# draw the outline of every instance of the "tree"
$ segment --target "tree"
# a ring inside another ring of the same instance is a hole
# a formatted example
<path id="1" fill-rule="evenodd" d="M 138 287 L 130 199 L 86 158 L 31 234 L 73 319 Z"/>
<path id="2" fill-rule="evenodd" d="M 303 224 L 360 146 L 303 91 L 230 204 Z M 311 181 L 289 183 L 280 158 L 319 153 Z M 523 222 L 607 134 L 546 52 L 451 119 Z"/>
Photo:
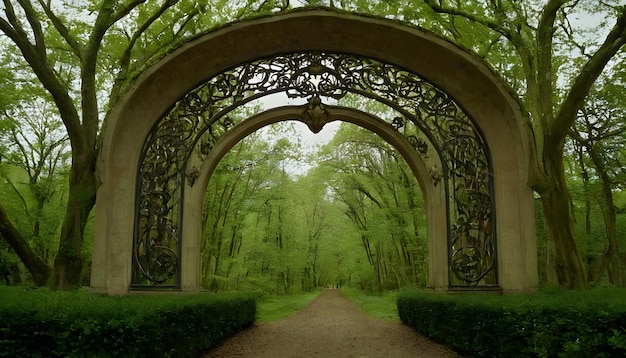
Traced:
<path id="1" fill-rule="evenodd" d="M 533 161 L 530 183 L 534 190 L 540 194 L 547 228 L 555 249 L 555 271 L 560 284 L 568 288 L 586 288 L 588 283 L 573 229 L 574 219 L 570 204 L 570 195 L 567 187 L 564 164 L 564 144 L 591 87 L 606 66 L 619 52 L 626 41 L 626 8 L 616 7 L 610 11 L 616 19 L 616 23 L 599 46 L 588 47 L 596 51 L 585 53 L 578 67 L 569 69 L 563 61 L 566 54 L 556 47 L 568 41 L 575 51 L 577 43 L 572 35 L 568 16 L 580 2 L 570 5 L 568 1 L 550 0 L 539 7 L 511 2 L 492 2 L 487 16 L 483 16 L 466 8 L 453 8 L 428 0 L 429 6 L 436 12 L 462 18 L 490 29 L 507 41 L 519 58 L 517 62 L 521 65 L 525 85 L 520 102 L 530 117 L 534 138 L 530 138 L 536 152 Z M 560 89 L 554 72 L 561 67 L 569 71 L 569 84 Z M 536 16 L 536 21 L 526 14 Z"/>
<path id="2" fill-rule="evenodd" d="M 109 112 L 139 73 L 186 40 L 218 23 L 245 16 L 250 13 L 271 11 L 275 6 L 275 1 L 251 1 L 236 5 L 220 1 L 215 4 L 200 4 L 191 1 L 165 0 L 158 3 L 139 0 L 128 0 L 120 2 L 113 0 L 59 4 L 48 1 L 3 0 L 0 18 L 0 30 L 18 51 L 30 71 L 19 75 L 34 77 L 48 93 L 58 112 L 69 138 L 71 154 L 71 165 L 69 171 L 69 194 L 61 230 L 58 250 L 49 284 L 53 287 L 67 289 L 79 286 L 82 266 L 81 252 L 86 223 L 94 204 L 97 185 L 95 169 L 99 146 L 99 134 L 102 123 L 106 121 Z M 9 48 L 2 42 L 3 48 Z"/>
<path id="3" fill-rule="evenodd" d="M 606 249 L 597 267 L 591 269 L 591 279 L 596 282 L 600 281 L 605 272 L 608 273 L 609 282 L 616 283 L 615 275 L 611 267 L 611 263 L 618 252 L 617 217 L 617 209 L 613 197 L 613 190 L 623 185 L 624 172 L 623 168 L 626 127 L 624 120 L 626 113 L 623 103 L 624 97 L 624 84 L 623 71 L 616 69 L 612 78 L 604 78 L 588 96 L 584 108 L 579 111 L 578 119 L 570 135 L 577 149 L 584 183 L 588 189 L 592 175 L 600 182 L 600 194 L 598 198 L 602 211 L 607 241 Z M 587 215 L 587 231 L 589 232 L 590 223 Z M 590 204 L 588 199 L 586 205 L 588 214 Z M 593 171 L 588 169 L 586 163 Z"/>
<path id="4" fill-rule="evenodd" d="M 323 165 L 331 168 L 328 182 L 334 199 L 345 206 L 344 213 L 350 220 L 359 234 L 361 245 L 372 271 L 375 290 L 379 293 L 387 289 L 415 285 L 424 268 L 419 257 L 425 246 L 419 231 L 425 227 L 425 223 L 420 219 L 424 214 L 420 208 L 421 197 L 417 191 L 417 181 L 408 166 L 395 150 L 379 138 L 364 130 L 353 126 L 342 125 L 335 137 L 322 151 Z"/>
<path id="5" fill-rule="evenodd" d="M 300 213 L 304 219 L 304 228 L 306 228 L 306 234 L 302 236 L 306 238 L 307 251 L 306 264 L 303 269 L 302 287 L 303 291 L 309 291 L 321 285 L 321 280 L 322 270 L 320 264 L 320 256 L 322 255 L 321 240 L 322 235 L 327 228 L 327 213 L 329 210 L 329 203 L 325 197 L 325 190 L 326 188 L 313 173 L 297 179 L 296 185 L 295 200 L 299 199 Z"/>
<path id="6" fill-rule="evenodd" d="M 34 282 L 39 285 L 43 285 L 46 281 L 50 273 L 50 267 L 40 258 L 34 253 L 21 233 L 12 223 L 9 219 L 4 207 L 0 206 L 0 228 L 0 234 L 11 246 L 31 273 Z"/>
<path id="7" fill-rule="evenodd" d="M 300 260 L 289 259 L 291 247 L 285 242 L 295 237 L 287 231 L 303 226 L 292 222 L 302 218 L 293 216 L 294 210 L 293 180 L 284 169 L 287 163 L 298 158 L 300 154 L 295 144 L 290 142 L 289 135 L 293 136 L 293 128 L 285 124 L 273 125 L 269 130 L 252 134 L 237 144 L 225 155 L 212 175 L 206 195 L 204 210 L 204 275 L 205 285 L 214 291 L 228 289 L 232 281 L 241 282 L 248 276 L 262 276 L 267 272 L 276 279 L 277 275 L 282 275 L 280 282 L 281 292 L 290 286 L 294 278 L 293 263 Z M 287 268 L 279 272 L 277 267 L 283 263 Z M 250 247 L 258 249 L 252 254 Z M 258 256 L 260 250 L 265 254 Z M 265 262 L 258 265 L 257 260 Z M 268 244 L 263 246 L 258 241 Z M 244 268 L 243 261 L 247 263 Z"/>
<path id="8" fill-rule="evenodd" d="M 392 16 L 417 24 L 442 35 L 486 60 L 490 65 L 514 90 L 524 113 L 529 115 L 528 124 L 532 131 L 529 143 L 534 150 L 529 185 L 540 194 L 547 228 L 555 250 L 555 271 L 561 285 L 570 288 L 584 288 L 588 286 L 584 268 L 573 231 L 574 220 L 565 178 L 564 157 L 565 141 L 594 82 L 612 61 L 617 61 L 626 42 L 626 7 L 619 5 L 619 1 L 571 1 L 563 0 L 523 1 L 503 0 L 487 2 L 428 0 L 417 2 L 383 2 L 369 10 L 369 2 L 356 0 L 341 2 L 341 7 L 362 12 Z M 599 25 L 590 30 L 581 24 L 580 17 L 600 17 Z M 615 21 L 611 28 L 607 23 L 608 18 Z"/>
<path id="9" fill-rule="evenodd" d="M 7 71 L 7 76 L 0 80 L 0 86 L 6 99 L 0 110 L 0 176 L 19 200 L 20 206 L 11 205 L 8 209 L 15 217 L 16 212 L 22 213 L 28 223 L 26 227 L 12 221 L 7 214 L 7 208 L 1 207 L 3 214 L 0 221 L 6 228 L 3 238 L 11 245 L 33 277 L 35 283 L 40 285 L 45 284 L 52 270 L 48 266 L 48 258 L 52 244 L 51 236 L 57 231 L 56 223 L 61 218 L 49 212 L 44 218 L 44 207 L 63 185 L 62 173 L 67 157 L 67 137 L 61 123 L 50 102 L 46 100 L 46 94 L 37 84 L 21 83 L 15 79 L 15 74 L 23 69 L 12 65 L 9 55 L 5 55 L 3 66 Z M 4 195 L 5 205 L 7 198 L 11 195 Z M 21 174 L 27 175 L 25 181 Z"/>
<path id="10" fill-rule="evenodd" d="M 56 194 L 61 182 L 62 171 L 66 164 L 68 155 L 66 146 L 68 138 L 62 129 L 62 125 L 53 110 L 47 107 L 49 103 L 43 100 L 35 99 L 33 103 L 21 104 L 11 112 L 5 112 L 0 121 L 6 122 L 6 134 L 0 129 L 0 136 L 6 135 L 7 141 L 13 149 L 6 152 L 7 163 L 18 167 L 24 170 L 28 177 L 28 186 L 35 202 L 34 207 L 30 209 L 23 198 L 24 208 L 32 223 L 32 236 L 36 240 L 37 250 L 40 257 L 47 259 L 42 243 L 40 242 L 42 227 L 44 205 Z M 10 178 L 5 177 L 6 181 L 11 182 Z M 19 121 L 11 120 L 20 117 Z"/>

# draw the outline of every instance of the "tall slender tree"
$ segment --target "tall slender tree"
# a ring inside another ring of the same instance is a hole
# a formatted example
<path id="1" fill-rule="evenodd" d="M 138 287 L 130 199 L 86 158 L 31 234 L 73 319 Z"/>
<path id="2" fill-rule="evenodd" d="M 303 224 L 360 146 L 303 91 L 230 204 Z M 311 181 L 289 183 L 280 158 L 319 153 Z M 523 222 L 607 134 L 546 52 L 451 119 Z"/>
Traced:
<path id="1" fill-rule="evenodd" d="M 329 180 L 335 199 L 345 205 L 345 213 L 358 231 L 363 249 L 372 271 L 376 289 L 379 293 L 388 288 L 395 288 L 416 284 L 423 267 L 418 267 L 419 247 L 425 245 L 418 230 L 426 225 L 418 218 L 424 214 L 420 209 L 421 196 L 416 190 L 417 182 L 408 166 L 396 151 L 378 137 L 358 127 L 342 125 L 335 137 L 324 149 L 324 165 L 332 167 L 333 174 Z"/>
<path id="2" fill-rule="evenodd" d="M 584 108 L 579 111 L 578 119 L 571 133 L 571 138 L 580 156 L 580 167 L 583 172 L 584 182 L 589 183 L 594 177 L 599 182 L 600 194 L 597 198 L 602 213 L 606 235 L 606 249 L 596 266 L 590 268 L 591 275 L 590 279 L 598 283 L 606 273 L 611 284 L 617 282 L 611 263 L 618 253 L 617 212 L 613 191 L 622 185 L 625 172 L 622 164 L 625 159 L 624 147 L 626 143 L 626 125 L 624 121 L 626 110 L 623 103 L 626 84 L 623 77 L 623 71 L 618 71 L 624 65 L 620 63 L 613 76 L 604 79 L 587 98 Z"/>

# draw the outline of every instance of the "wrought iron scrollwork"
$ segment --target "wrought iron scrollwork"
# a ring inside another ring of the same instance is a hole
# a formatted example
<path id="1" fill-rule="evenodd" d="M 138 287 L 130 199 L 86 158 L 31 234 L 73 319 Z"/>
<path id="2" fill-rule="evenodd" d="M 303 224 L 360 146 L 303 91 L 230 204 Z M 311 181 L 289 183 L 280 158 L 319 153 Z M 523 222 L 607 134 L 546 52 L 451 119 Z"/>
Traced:
<path id="1" fill-rule="evenodd" d="M 444 183 L 449 203 L 449 241 L 451 285 L 497 284 L 493 198 L 490 161 L 487 146 L 471 120 L 448 95 L 420 77 L 397 66 L 358 56 L 319 52 L 307 52 L 282 55 L 250 62 L 217 75 L 184 96 L 157 122 L 145 143 L 139 174 L 135 244 L 134 285 L 177 285 L 177 271 L 180 249 L 180 218 L 182 193 L 187 160 L 193 153 L 204 159 L 219 139 L 244 118 L 229 115 L 234 110 L 264 96 L 281 92 L 292 98 L 318 99 L 331 98 L 340 101 L 349 94 L 369 98 L 390 108 L 400 115 L 386 120 L 391 127 L 406 137 L 419 154 L 424 156 L 433 149 L 439 156 L 442 166 L 433 181 Z M 315 131 L 327 120 L 321 101 L 310 104 L 309 114 Z"/>

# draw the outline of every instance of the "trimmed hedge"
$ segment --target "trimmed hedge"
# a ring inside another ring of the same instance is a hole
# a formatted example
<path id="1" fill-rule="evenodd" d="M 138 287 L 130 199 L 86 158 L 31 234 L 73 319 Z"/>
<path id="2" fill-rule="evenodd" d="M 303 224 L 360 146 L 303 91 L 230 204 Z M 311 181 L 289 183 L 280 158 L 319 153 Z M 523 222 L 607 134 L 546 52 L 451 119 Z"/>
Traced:
<path id="1" fill-rule="evenodd" d="M 215 294 L 123 296 L 116 297 L 95 295 L 89 292 L 54 292 L 43 290 L 27 291 L 21 290 L 22 298 L 16 297 L 16 290 L 1 288 L 0 294 L 0 357 L 194 357 L 236 332 L 252 324 L 256 317 L 256 303 L 254 297 L 248 294 Z"/>
<path id="2" fill-rule="evenodd" d="M 626 357 L 626 291 L 617 289 L 604 289 L 590 293 L 561 291 L 541 294 L 513 295 L 476 294 L 440 295 L 414 291 L 403 292 L 398 296 L 397 305 L 401 320 L 406 324 L 415 328 L 420 332 L 463 353 L 480 357 Z"/>

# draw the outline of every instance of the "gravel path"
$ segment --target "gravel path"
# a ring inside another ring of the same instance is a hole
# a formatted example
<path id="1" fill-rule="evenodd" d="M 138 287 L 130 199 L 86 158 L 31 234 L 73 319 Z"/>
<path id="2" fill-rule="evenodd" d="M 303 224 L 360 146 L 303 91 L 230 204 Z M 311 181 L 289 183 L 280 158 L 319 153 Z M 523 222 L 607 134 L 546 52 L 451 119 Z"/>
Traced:
<path id="1" fill-rule="evenodd" d="M 256 324 L 246 330 L 235 335 L 213 350 L 207 352 L 204 358 L 233 357 L 273 358 L 302 357 L 331 357 L 335 358 L 350 357 L 391 357 L 395 358 L 412 357 L 461 357 L 453 351 L 429 340 L 411 328 L 400 323 L 388 323 L 372 318 L 364 313 L 341 294 L 340 290 L 326 290 L 304 309 L 283 320 L 269 323 Z"/>

